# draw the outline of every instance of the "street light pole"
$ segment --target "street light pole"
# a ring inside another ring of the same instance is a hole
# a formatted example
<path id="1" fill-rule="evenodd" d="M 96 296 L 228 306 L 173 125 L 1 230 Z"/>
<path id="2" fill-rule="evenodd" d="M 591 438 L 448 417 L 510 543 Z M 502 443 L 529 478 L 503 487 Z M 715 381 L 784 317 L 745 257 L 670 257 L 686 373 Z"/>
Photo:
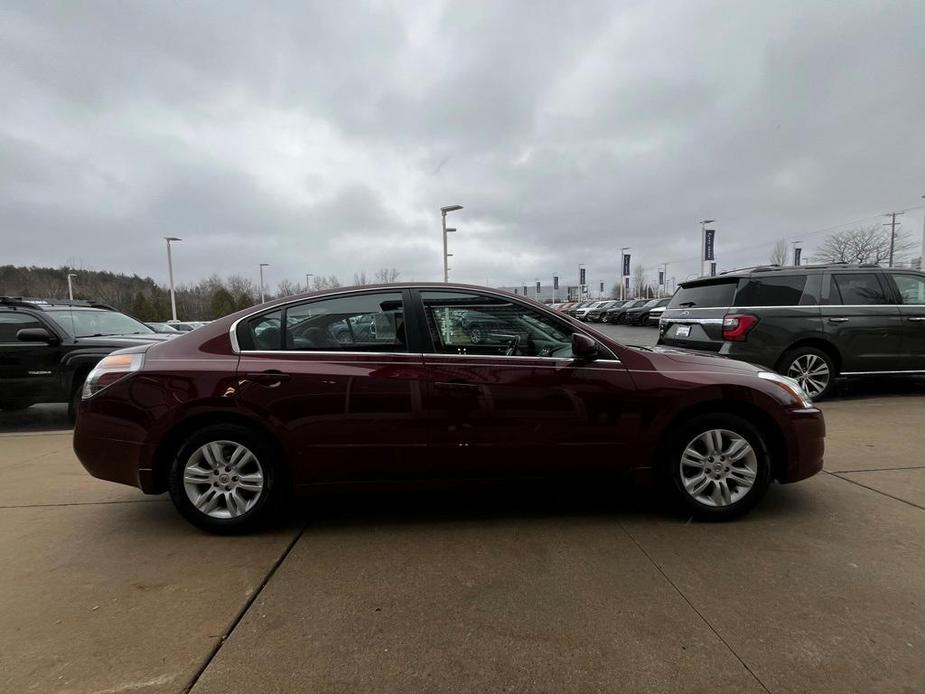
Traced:
<path id="1" fill-rule="evenodd" d="M 172 261 L 171 242 L 177 241 L 178 242 L 183 240 L 178 237 L 164 237 L 167 245 L 167 253 L 169 277 L 169 282 L 172 316 L 172 320 L 177 321 L 177 314 L 175 296 L 174 279 Z"/>
<path id="2" fill-rule="evenodd" d="M 263 272 L 263 268 L 270 265 L 267 263 L 260 263 L 259 266 L 260 293 L 260 304 L 265 303 L 265 289 Z"/>
<path id="3" fill-rule="evenodd" d="M 72 280 L 78 276 L 70 272 L 67 276 L 68 292 L 70 301 L 74 300 Z"/>
<path id="4" fill-rule="evenodd" d="M 456 228 L 448 229 L 446 225 L 446 217 L 448 213 L 463 209 L 463 206 L 459 205 L 449 205 L 449 206 L 440 207 L 442 216 L 443 250 L 444 282 L 448 284 L 448 274 L 449 270 L 448 261 L 448 257 L 447 234 L 456 231 Z"/>
<path id="5" fill-rule="evenodd" d="M 305 278 L 306 276 L 306 291 L 310 291 L 311 287 L 310 278 L 314 277 L 313 273 L 306 273 Z"/>

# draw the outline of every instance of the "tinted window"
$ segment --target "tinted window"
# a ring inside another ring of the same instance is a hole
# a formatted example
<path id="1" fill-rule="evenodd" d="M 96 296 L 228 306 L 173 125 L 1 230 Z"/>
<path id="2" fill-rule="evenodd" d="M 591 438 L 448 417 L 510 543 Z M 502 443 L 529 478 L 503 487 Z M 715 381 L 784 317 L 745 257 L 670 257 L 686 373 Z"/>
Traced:
<path id="1" fill-rule="evenodd" d="M 36 328 L 43 327 L 39 321 L 30 315 L 11 312 L 0 312 L 0 342 L 18 342 L 16 335 L 19 330 L 29 328 Z"/>
<path id="2" fill-rule="evenodd" d="M 435 292 L 423 291 L 421 295 L 434 348 L 437 353 L 557 357 L 571 357 L 571 337 L 573 330 L 566 324 L 531 308 L 498 297 L 457 292 Z"/>
<path id="3" fill-rule="evenodd" d="M 741 281 L 736 299 L 736 306 L 795 306 L 800 304 L 807 278 L 805 274 L 785 276 L 753 277 Z"/>
<path id="4" fill-rule="evenodd" d="M 677 308 L 727 307 L 732 305 L 737 284 L 737 280 L 731 279 L 727 281 L 683 286 L 679 288 L 672 298 L 669 307 Z"/>
<path id="5" fill-rule="evenodd" d="M 914 275 L 892 275 L 901 296 L 903 304 L 921 305 L 925 304 L 925 277 Z"/>
<path id="6" fill-rule="evenodd" d="M 245 349 L 268 350 L 279 350 L 282 346 L 281 319 L 282 312 L 278 310 L 273 312 L 259 316 L 248 321 L 245 328 L 247 339 L 242 341 L 242 345 Z"/>
<path id="7" fill-rule="evenodd" d="M 883 291 L 876 274 L 871 273 L 832 274 L 832 289 L 829 296 L 833 303 L 839 303 L 845 305 L 871 305 L 892 303 Z"/>
<path id="8" fill-rule="evenodd" d="M 287 308 L 285 338 L 286 348 L 292 350 L 336 350 L 385 352 L 406 351 L 403 305 L 401 294 L 397 292 L 355 295 L 311 302 Z"/>

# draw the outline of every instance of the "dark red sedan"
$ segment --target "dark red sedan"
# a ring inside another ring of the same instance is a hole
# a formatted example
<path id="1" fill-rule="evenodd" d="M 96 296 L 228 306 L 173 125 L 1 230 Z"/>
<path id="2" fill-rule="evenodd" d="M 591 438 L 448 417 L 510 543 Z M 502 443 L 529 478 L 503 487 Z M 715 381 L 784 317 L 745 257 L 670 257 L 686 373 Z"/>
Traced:
<path id="1" fill-rule="evenodd" d="M 528 478 L 619 478 L 630 472 L 651 472 L 691 513 L 704 518 L 729 519 L 756 505 L 772 480 L 794 483 L 823 468 L 824 418 L 793 380 L 742 362 L 672 349 L 622 346 L 581 323 L 522 297 L 482 287 L 442 284 L 391 285 L 332 290 L 292 297 L 248 309 L 161 344 L 127 349 L 104 358 L 87 378 L 74 436 L 74 449 L 85 468 L 96 477 L 135 486 L 152 495 L 168 491 L 180 513 L 197 526 L 222 533 L 254 527 L 284 495 L 347 485 L 385 486 L 460 483 L 477 479 Z M 483 328 L 473 340 L 471 326 L 475 320 Z"/>

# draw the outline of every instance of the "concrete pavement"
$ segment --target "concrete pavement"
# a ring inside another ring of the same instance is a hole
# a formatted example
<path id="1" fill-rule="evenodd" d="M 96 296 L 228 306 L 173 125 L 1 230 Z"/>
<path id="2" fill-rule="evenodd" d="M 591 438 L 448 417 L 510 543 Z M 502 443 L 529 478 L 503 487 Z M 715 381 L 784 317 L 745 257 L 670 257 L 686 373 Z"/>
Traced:
<path id="1" fill-rule="evenodd" d="M 225 539 L 199 533 L 178 518 L 167 500 L 87 477 L 71 454 L 69 434 L 0 435 L 0 657 L 0 692 L 152 692 L 353 691 L 888 692 L 919 692 L 925 679 L 925 465 L 918 452 L 925 420 L 923 397 L 895 396 L 839 400 L 824 404 L 830 429 L 826 473 L 796 485 L 774 487 L 756 512 L 735 524 L 697 524 L 665 512 L 647 495 L 582 490 L 326 499 L 306 504 L 288 525 L 258 536 Z"/>

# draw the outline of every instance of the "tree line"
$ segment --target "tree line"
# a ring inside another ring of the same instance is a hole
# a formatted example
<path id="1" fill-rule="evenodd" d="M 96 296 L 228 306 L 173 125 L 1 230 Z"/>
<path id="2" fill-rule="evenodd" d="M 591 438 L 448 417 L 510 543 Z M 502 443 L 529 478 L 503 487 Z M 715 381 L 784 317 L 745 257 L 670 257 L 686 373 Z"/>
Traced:
<path id="1" fill-rule="evenodd" d="M 153 278 L 102 271 L 79 269 L 65 266 L 59 268 L 0 265 L 0 296 L 49 299 L 66 299 L 68 295 L 67 276 L 72 273 L 77 275 L 73 281 L 74 299 L 93 300 L 110 305 L 143 321 L 164 321 L 172 316 L 169 290 L 160 286 Z M 178 285 L 175 289 L 178 319 L 183 320 L 211 320 L 260 303 L 260 289 L 257 283 L 242 275 L 232 275 L 225 278 L 214 275 L 198 282 Z M 335 275 L 313 276 L 310 288 L 285 279 L 273 290 L 267 290 L 264 295 L 267 300 L 289 296 L 305 291 L 339 287 L 341 283 Z M 394 268 L 382 268 L 368 277 L 365 271 L 354 275 L 354 284 L 391 283 L 398 280 L 400 272 Z"/>

